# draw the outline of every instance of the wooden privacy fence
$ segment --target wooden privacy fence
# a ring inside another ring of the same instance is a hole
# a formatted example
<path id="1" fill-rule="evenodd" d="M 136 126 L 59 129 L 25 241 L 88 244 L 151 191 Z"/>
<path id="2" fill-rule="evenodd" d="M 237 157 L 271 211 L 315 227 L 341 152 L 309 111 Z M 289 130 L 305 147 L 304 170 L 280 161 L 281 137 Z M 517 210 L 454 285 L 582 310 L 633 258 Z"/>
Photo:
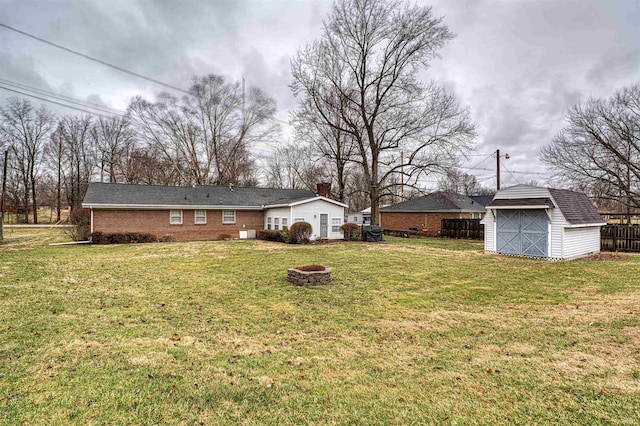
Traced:
<path id="1" fill-rule="evenodd" d="M 640 252 L 640 226 L 612 225 L 606 225 L 601 228 L 601 250 L 614 251 L 619 251 Z"/>
<path id="2" fill-rule="evenodd" d="M 484 239 L 484 225 L 480 224 L 480 219 L 442 219 L 441 224 L 441 236 L 442 238 L 475 239 L 480 240 Z"/>

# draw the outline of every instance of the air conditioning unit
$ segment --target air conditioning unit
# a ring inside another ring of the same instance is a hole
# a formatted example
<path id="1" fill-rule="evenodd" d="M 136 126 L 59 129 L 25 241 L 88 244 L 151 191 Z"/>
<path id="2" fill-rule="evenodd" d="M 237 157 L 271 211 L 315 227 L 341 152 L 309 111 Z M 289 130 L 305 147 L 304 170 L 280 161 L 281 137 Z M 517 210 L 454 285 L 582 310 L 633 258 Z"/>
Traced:
<path id="1" fill-rule="evenodd" d="M 239 235 L 240 239 L 255 239 L 256 237 L 256 230 L 242 230 L 244 231 L 239 231 Z"/>

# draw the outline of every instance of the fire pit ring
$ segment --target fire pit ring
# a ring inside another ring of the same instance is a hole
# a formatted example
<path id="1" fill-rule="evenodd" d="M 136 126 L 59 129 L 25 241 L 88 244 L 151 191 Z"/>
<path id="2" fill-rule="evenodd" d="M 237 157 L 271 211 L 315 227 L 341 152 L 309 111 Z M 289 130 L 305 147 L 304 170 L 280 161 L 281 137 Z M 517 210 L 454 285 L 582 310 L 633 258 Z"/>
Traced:
<path id="1" fill-rule="evenodd" d="M 296 286 L 321 285 L 331 282 L 331 268 L 325 267 L 321 265 L 308 265 L 299 267 L 289 268 L 288 271 L 287 280 Z"/>

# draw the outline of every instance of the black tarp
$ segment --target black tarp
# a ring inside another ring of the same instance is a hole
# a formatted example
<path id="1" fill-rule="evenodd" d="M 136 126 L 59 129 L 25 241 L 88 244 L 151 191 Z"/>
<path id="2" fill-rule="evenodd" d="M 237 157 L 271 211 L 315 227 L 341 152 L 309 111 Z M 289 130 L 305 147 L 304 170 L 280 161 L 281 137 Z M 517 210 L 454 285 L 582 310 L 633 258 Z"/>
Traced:
<path id="1" fill-rule="evenodd" d="M 362 241 L 371 242 L 379 242 L 383 241 L 383 229 L 379 226 L 373 225 L 371 226 L 364 226 L 362 230 Z"/>

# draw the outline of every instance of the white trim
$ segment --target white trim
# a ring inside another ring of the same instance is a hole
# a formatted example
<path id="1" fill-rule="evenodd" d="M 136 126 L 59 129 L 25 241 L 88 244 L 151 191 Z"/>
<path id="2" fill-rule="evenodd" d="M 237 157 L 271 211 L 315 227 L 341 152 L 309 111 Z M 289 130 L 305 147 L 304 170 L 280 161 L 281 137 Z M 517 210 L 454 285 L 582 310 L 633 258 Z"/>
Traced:
<path id="1" fill-rule="evenodd" d="M 606 222 L 602 222 L 600 223 L 578 224 L 568 225 L 566 225 L 562 228 L 582 228 L 591 227 L 604 226 L 608 224 Z"/>
<path id="2" fill-rule="evenodd" d="M 94 212 L 92 207 L 90 210 L 90 224 L 91 234 L 95 233 L 94 232 Z M 3 218 L 0 218 L 0 220 L 3 220 Z"/>
<path id="3" fill-rule="evenodd" d="M 380 214 L 385 213 L 423 213 L 421 214 L 428 213 L 483 213 L 487 210 L 466 210 L 454 209 L 432 210 L 405 210 L 407 209 L 399 210 L 384 210 L 380 209 Z"/>
<path id="4" fill-rule="evenodd" d="M 195 209 L 193 210 L 194 214 L 194 224 L 197 225 L 203 225 L 207 224 L 207 210 L 205 209 Z M 197 212 L 204 212 L 204 220 L 203 222 L 199 222 Z"/>
<path id="5" fill-rule="evenodd" d="M 234 224 L 237 222 L 237 218 L 236 211 L 235 209 L 224 209 L 221 214 L 222 220 L 222 224 Z M 233 213 L 233 221 L 225 221 L 225 211 L 232 211 Z"/>
<path id="6" fill-rule="evenodd" d="M 342 232 L 341 229 L 340 229 L 344 222 L 344 219 L 339 217 L 331 217 L 331 232 L 335 234 L 337 233 L 341 233 Z M 334 220 L 338 220 L 341 222 L 338 224 L 333 224 Z M 338 227 L 338 231 L 334 231 L 333 229 L 336 225 Z"/>
<path id="7" fill-rule="evenodd" d="M 178 209 L 185 210 L 204 209 L 213 210 L 264 210 L 264 206 L 244 206 L 222 205 L 158 205 L 136 204 L 83 204 L 82 206 L 86 208 L 116 209 L 123 210 L 180 210 Z"/>
<path id="8" fill-rule="evenodd" d="M 508 210 L 514 210 L 535 209 L 550 209 L 554 207 L 547 204 L 543 204 L 539 205 L 527 205 L 505 206 L 492 206 L 486 207 L 491 209 Z"/>
<path id="9" fill-rule="evenodd" d="M 169 212 L 170 213 L 169 216 L 170 221 L 169 224 L 172 225 L 182 225 L 184 221 L 184 217 L 183 219 L 184 214 L 182 209 L 170 209 Z M 178 223 L 174 223 L 173 220 L 173 212 L 175 212 L 178 211 L 180 212 L 180 222 Z"/>
<path id="10" fill-rule="evenodd" d="M 266 205 L 262 207 L 267 208 L 291 207 L 292 207 L 311 202 L 320 200 L 328 202 L 346 208 L 350 207 L 348 205 L 325 197 L 319 196 L 315 197 L 306 199 L 290 203 L 277 204 L 271 205 Z"/>
<path id="11" fill-rule="evenodd" d="M 348 205 L 322 196 L 314 197 L 286 204 L 279 204 L 255 206 L 251 206 L 217 205 L 213 204 L 205 205 L 172 205 L 138 204 L 111 204 L 89 203 L 83 203 L 82 206 L 86 208 L 121 209 L 159 209 L 163 210 L 170 209 L 181 209 L 185 210 L 196 209 L 235 210 L 264 210 L 272 208 L 285 207 L 291 207 L 319 200 L 325 201 L 348 209 Z"/>

